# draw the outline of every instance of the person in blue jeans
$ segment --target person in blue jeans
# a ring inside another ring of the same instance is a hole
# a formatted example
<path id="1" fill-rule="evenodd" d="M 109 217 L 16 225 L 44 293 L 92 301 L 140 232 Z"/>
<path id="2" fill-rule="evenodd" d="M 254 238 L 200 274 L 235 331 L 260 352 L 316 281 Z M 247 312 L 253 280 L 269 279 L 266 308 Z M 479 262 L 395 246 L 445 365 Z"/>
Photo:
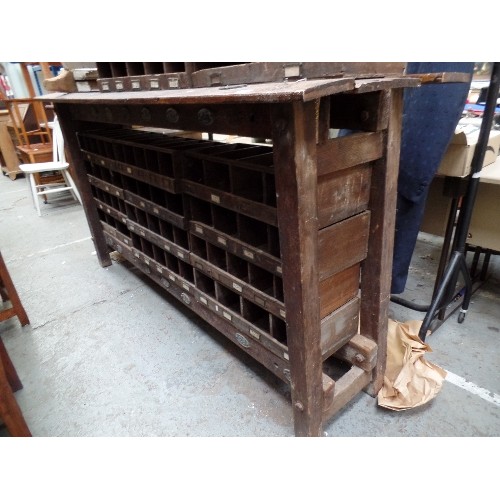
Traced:
<path id="1" fill-rule="evenodd" d="M 392 294 L 402 294 L 405 288 L 411 259 L 424 213 L 429 187 L 452 138 L 465 106 L 474 69 L 474 62 L 413 62 L 407 64 L 406 74 L 413 74 L 447 72 L 458 72 L 471 74 L 469 83 L 447 83 L 425 84 L 417 88 L 404 89 L 401 145 L 399 169 L 396 222 L 391 291 Z"/>
<path id="2" fill-rule="evenodd" d="M 406 88 L 404 92 L 397 202 L 391 289 L 391 294 L 402 294 L 405 288 L 411 259 L 416 243 L 425 208 L 429 188 L 453 135 L 466 103 L 474 68 L 474 62 L 411 62 L 406 64 L 406 74 L 418 74 L 450 72 L 470 73 L 469 83 L 429 83 L 416 88 Z M 343 129 L 339 131 L 339 137 L 354 133 L 354 131 Z"/>

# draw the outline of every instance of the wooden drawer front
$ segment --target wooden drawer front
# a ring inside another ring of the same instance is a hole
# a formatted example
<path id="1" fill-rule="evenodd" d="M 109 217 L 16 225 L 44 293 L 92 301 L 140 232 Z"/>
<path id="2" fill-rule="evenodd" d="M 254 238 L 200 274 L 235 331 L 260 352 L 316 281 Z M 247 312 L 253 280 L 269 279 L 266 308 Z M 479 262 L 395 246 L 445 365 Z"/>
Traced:
<path id="1" fill-rule="evenodd" d="M 346 169 L 327 175 L 322 176 L 318 178 L 318 213 L 319 227 L 323 228 L 341 220 L 356 214 L 362 212 L 368 208 L 370 193 L 371 165 L 361 165 Z"/>
<path id="2" fill-rule="evenodd" d="M 321 350 L 323 359 L 328 358 L 358 333 L 359 325 L 360 298 L 356 297 L 351 300 L 321 320 Z"/>
<path id="3" fill-rule="evenodd" d="M 368 239 L 369 233 L 370 213 L 366 211 L 362 213 L 344 220 L 320 230 L 318 234 L 318 244 L 319 280 L 321 281 L 336 273 L 365 259 L 367 252 Z"/>
<path id="4" fill-rule="evenodd" d="M 319 286 L 320 304 L 320 317 L 323 318 L 358 295 L 360 275 L 360 264 L 356 264 L 320 282 Z"/>

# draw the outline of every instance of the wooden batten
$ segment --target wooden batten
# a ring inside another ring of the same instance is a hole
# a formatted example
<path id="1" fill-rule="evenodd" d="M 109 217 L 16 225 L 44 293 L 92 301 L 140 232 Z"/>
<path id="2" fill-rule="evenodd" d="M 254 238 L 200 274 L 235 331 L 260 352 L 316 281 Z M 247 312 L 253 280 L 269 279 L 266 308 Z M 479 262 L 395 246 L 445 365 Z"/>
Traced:
<path id="1" fill-rule="evenodd" d="M 370 215 L 368 211 L 361 213 L 320 230 L 318 234 L 318 244 L 319 276 L 320 281 L 361 261 L 366 257 L 368 240 Z"/>
<path id="2" fill-rule="evenodd" d="M 318 176 L 326 175 L 340 170 L 367 163 L 377 160 L 383 156 L 383 135 L 379 132 L 366 132 L 362 133 L 356 133 L 348 136 L 330 139 L 317 147 Z"/>

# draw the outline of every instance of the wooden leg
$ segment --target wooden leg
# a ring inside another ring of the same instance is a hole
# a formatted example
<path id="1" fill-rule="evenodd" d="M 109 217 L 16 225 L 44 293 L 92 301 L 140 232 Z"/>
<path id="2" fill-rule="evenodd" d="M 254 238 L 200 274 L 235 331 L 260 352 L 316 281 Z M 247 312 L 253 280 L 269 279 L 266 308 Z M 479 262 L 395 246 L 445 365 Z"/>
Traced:
<path id="1" fill-rule="evenodd" d="M 32 184 L 32 189 L 35 195 L 38 193 L 36 186 L 37 185 L 41 185 L 42 183 L 41 174 L 39 173 L 34 173 L 29 175 L 31 184 Z M 48 201 L 47 197 L 44 193 L 43 195 L 39 195 L 34 197 L 35 199 L 35 203 L 37 210 L 40 216 L 39 201 L 39 196 L 43 196 L 41 197 L 43 198 L 45 205 Z M 35 163 L 36 160 L 33 157 L 32 163 Z"/>
<path id="2" fill-rule="evenodd" d="M 31 437 L 31 433 L 27 425 L 23 415 L 13 393 L 12 382 L 14 382 L 14 387 L 19 387 L 20 381 L 0 338 L 0 417 L 3 421 L 12 437 Z M 7 369 L 4 368 L 4 360 L 7 359 Z"/>
<path id="3" fill-rule="evenodd" d="M 320 345 L 320 313 L 318 296 L 317 248 L 318 224 L 316 203 L 317 193 L 316 144 L 316 106 L 314 102 L 283 106 L 273 112 L 273 140 L 280 242 L 283 265 L 283 280 L 286 309 L 287 339 L 289 354 L 295 436 L 319 436 L 322 432 L 323 392 L 322 379 L 323 375 Z"/>
<path id="4" fill-rule="evenodd" d="M 361 282 L 361 294 L 362 298 L 360 316 L 360 323 L 361 333 L 375 342 L 378 347 L 377 362 L 373 372 L 372 382 L 368 387 L 366 392 L 375 397 L 382 386 L 386 365 L 388 317 L 391 281 L 396 208 L 397 185 L 399 166 L 399 154 L 402 108 L 402 90 L 397 89 L 392 92 L 391 112 L 386 140 L 386 158 L 375 162 L 372 173 L 370 201 L 371 218 L 367 257 L 363 264 L 364 271 Z"/>
<path id="5" fill-rule="evenodd" d="M 7 268 L 2 255 L 0 251 L 0 277 L 3 284 L 7 292 L 8 297 L 10 300 L 15 314 L 18 318 L 22 326 L 29 324 L 29 320 L 25 310 L 18 295 Z"/>
<path id="6" fill-rule="evenodd" d="M 15 392 L 23 388 L 23 386 L 20 380 L 13 364 L 0 337 L 0 362 L 3 366 L 7 381 L 8 381 L 12 391 Z"/>
<path id="7" fill-rule="evenodd" d="M 79 193 L 73 180 L 70 173 L 66 170 L 62 170 L 61 172 L 64 178 L 65 182 L 67 186 L 71 186 L 73 188 L 70 192 L 74 199 L 80 203 L 81 205 L 82 203 Z"/>
<path id="8" fill-rule="evenodd" d="M 76 183 L 79 188 L 79 193 L 85 213 L 99 262 L 102 267 L 110 266 L 112 263 L 109 249 L 107 245 L 97 209 L 93 200 L 93 196 L 89 182 L 87 178 L 85 165 L 83 161 L 77 137 L 77 129 L 69 108 L 57 103 L 55 111 L 60 120 L 63 135 L 71 158 L 74 165 L 74 170 Z"/>

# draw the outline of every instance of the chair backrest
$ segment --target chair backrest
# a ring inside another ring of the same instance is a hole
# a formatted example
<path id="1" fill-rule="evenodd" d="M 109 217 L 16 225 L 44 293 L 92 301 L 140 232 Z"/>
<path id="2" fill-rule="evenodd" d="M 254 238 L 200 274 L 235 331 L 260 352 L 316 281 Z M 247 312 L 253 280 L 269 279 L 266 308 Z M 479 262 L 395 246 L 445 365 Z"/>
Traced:
<path id="1" fill-rule="evenodd" d="M 29 146 L 33 144 L 51 144 L 52 140 L 51 136 L 51 132 L 48 126 L 49 121 L 46 112 L 44 103 L 38 100 L 29 98 L 24 98 L 20 99 L 1 99 L 9 112 L 9 116 L 14 130 L 18 146 Z"/>
<path id="2" fill-rule="evenodd" d="M 57 116 L 54 116 L 52 137 L 53 141 L 53 162 L 59 162 L 63 163 L 66 161 L 64 147 L 64 140 L 60 126 Z"/>

